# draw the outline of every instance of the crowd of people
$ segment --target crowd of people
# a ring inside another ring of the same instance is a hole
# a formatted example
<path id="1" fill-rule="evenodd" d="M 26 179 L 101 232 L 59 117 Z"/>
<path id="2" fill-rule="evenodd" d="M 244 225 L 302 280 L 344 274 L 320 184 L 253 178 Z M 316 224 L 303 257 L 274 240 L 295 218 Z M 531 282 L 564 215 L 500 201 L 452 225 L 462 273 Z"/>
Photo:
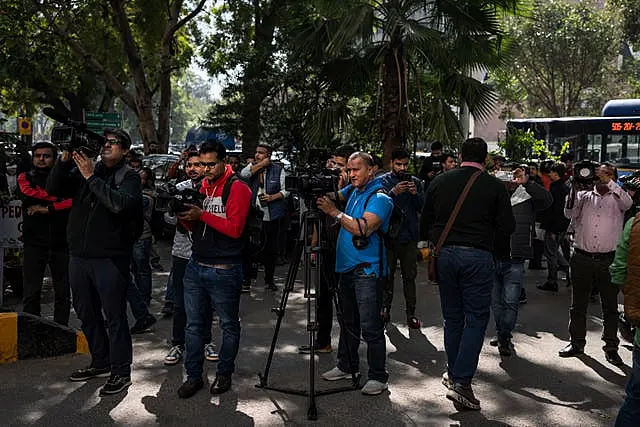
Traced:
<path id="1" fill-rule="evenodd" d="M 337 189 L 313 201 L 324 216 L 327 237 L 314 233 L 315 244 L 322 238 L 323 258 L 330 266 L 322 270 L 318 299 L 317 353 L 332 353 L 333 312 L 330 283 L 336 283 L 342 309 L 336 367 L 321 376 L 329 381 L 355 378 L 360 372 L 358 348 L 362 339 L 367 345 L 368 375 L 361 393 L 376 396 L 388 388 L 385 329 L 394 301 L 394 278 L 399 263 L 407 327 L 417 329 L 423 326 L 416 312 L 417 247 L 431 247 L 430 276 L 440 289 L 447 367 L 442 379 L 448 398 L 460 407 L 481 409 L 471 386 L 492 311 L 497 335 L 491 342 L 503 358 L 513 355 L 513 336 L 520 304 L 527 302 L 523 283 L 526 269 L 542 268 L 542 256 L 547 260 L 548 279 L 539 289 L 552 292 L 558 290 L 558 271 L 563 271 L 572 294 L 569 327 L 570 341 L 558 354 L 565 358 L 584 353 L 588 303 L 598 293 L 602 306 L 604 351 L 607 362 L 622 366 L 617 335 L 619 287 L 625 287 L 625 296 L 640 287 L 635 273 L 640 264 L 634 196 L 619 186 L 616 168 L 608 164 L 598 165 L 593 182 L 579 185 L 573 178 L 572 157 L 564 156 L 563 161 L 521 164 L 488 154 L 485 141 L 473 137 L 462 144 L 459 155 L 444 153 L 442 145 L 435 142 L 417 177 L 409 173 L 411 155 L 404 149 L 393 150 L 386 173 L 376 157 L 347 145 L 336 148 L 326 164 L 338 174 Z M 24 311 L 38 315 L 45 265 L 50 265 L 55 294 L 54 322 L 68 324 L 71 299 L 91 351 L 91 365 L 70 375 L 73 382 L 108 376 L 100 395 L 117 394 L 131 385 L 132 334 L 147 330 L 157 321 L 148 308 L 151 298 L 152 218 L 154 209 L 153 172 L 128 153 L 132 142 L 125 130 L 108 129 L 99 162 L 78 151 L 59 153 L 51 143 L 37 143 L 32 150 L 33 169 L 18 176 L 19 193 L 24 205 Z M 256 262 L 263 263 L 265 289 L 278 290 L 274 274 L 289 206 L 283 165 L 272 160 L 272 146 L 261 144 L 243 166 L 240 156 L 228 156 L 223 144 L 208 141 L 186 150 L 171 171 L 184 177 L 175 187 L 200 193 L 202 201 L 165 214 L 165 220 L 175 225 L 171 271 L 166 293 L 165 313 L 173 315 L 171 346 L 163 362 L 171 366 L 183 361 L 188 378 L 176 392 L 184 399 L 203 388 L 203 360 L 218 361 L 212 395 L 230 390 L 240 338 L 239 310 L 241 294 L 250 290 L 257 277 Z M 632 374 L 617 425 L 629 425 L 640 415 L 640 332 L 636 332 Z M 640 290 L 624 304 L 632 322 L 639 322 Z M 214 311 L 223 335 L 218 353 L 210 330 Z M 133 328 L 128 327 L 127 302 L 136 318 Z M 312 349 L 303 345 L 298 351 L 308 354 Z"/>

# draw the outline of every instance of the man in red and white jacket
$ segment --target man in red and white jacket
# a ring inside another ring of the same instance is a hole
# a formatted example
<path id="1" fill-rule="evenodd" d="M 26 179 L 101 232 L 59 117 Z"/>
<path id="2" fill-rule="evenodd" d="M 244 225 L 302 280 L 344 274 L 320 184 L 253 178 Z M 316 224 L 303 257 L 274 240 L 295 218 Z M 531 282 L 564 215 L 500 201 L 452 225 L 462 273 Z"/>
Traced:
<path id="1" fill-rule="evenodd" d="M 250 207 L 251 191 L 245 183 L 235 177 L 231 166 L 225 164 L 226 152 L 225 147 L 217 141 L 207 141 L 200 146 L 200 159 L 205 175 L 200 192 L 206 197 L 201 207 L 193 206 L 187 211 L 178 215 L 184 226 L 192 232 L 192 254 L 184 276 L 184 304 L 187 317 L 185 340 L 185 368 L 188 378 L 178 391 L 179 398 L 189 398 L 203 387 L 203 362 L 204 328 L 210 327 L 205 320 L 205 312 L 213 307 L 220 317 L 222 340 L 215 379 L 210 390 L 213 395 L 227 392 L 231 386 L 231 377 L 235 368 L 235 360 L 239 347 L 240 330 L 239 309 L 242 281 L 242 257 L 244 242 L 242 236 Z M 234 180 L 227 189 L 228 196 L 224 190 L 229 179 Z"/>
<path id="2" fill-rule="evenodd" d="M 32 158 L 33 166 L 32 170 L 20 174 L 17 179 L 17 195 L 22 200 L 23 222 L 24 260 L 23 276 L 24 288 L 23 311 L 39 316 L 41 312 L 40 299 L 45 268 L 49 264 L 53 280 L 54 292 L 54 321 L 65 326 L 68 324 L 70 309 L 70 287 L 68 277 L 68 267 L 69 259 L 66 232 L 69 211 L 72 203 L 71 199 L 60 199 L 49 195 L 45 190 L 47 178 L 56 160 L 57 150 L 53 144 L 46 142 L 39 142 L 34 145 Z"/>

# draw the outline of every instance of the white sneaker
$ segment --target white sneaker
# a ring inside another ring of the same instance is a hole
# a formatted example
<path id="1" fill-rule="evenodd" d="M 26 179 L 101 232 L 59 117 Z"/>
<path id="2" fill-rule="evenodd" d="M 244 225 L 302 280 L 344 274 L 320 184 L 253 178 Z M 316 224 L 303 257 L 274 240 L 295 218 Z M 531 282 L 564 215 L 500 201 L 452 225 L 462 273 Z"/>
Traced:
<path id="1" fill-rule="evenodd" d="M 181 346 L 177 345 L 173 346 L 165 357 L 164 362 L 165 365 L 174 365 L 178 363 L 183 357 L 184 350 Z"/>
<path id="2" fill-rule="evenodd" d="M 322 378 L 328 381 L 333 381 L 345 379 L 350 379 L 352 378 L 352 374 L 341 371 L 338 367 L 336 367 L 331 370 L 322 374 Z M 358 373 L 356 373 L 357 377 Z"/>
<path id="3" fill-rule="evenodd" d="M 365 395 L 379 395 L 384 391 L 388 389 L 388 383 L 383 383 L 379 381 L 375 380 L 368 380 L 364 387 L 362 388 L 361 392 Z"/>
<path id="4" fill-rule="evenodd" d="M 454 383 L 453 382 L 450 378 L 448 372 L 449 371 L 445 371 L 442 376 L 442 384 L 448 389 L 454 388 L 453 387 Z"/>
<path id="5" fill-rule="evenodd" d="M 204 348 L 205 356 L 206 360 L 211 361 L 219 361 L 219 355 L 217 351 L 216 350 L 214 343 L 207 343 Z"/>

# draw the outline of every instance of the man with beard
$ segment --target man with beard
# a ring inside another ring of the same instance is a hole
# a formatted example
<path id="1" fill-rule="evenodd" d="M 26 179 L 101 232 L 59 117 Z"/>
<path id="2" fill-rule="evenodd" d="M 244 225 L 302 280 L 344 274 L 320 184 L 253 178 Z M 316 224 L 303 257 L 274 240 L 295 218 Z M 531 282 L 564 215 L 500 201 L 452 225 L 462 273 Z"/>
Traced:
<path id="1" fill-rule="evenodd" d="M 67 326 L 70 313 L 70 290 L 68 272 L 68 264 L 69 258 L 65 231 L 72 199 L 59 199 L 50 195 L 45 191 L 47 178 L 56 160 L 57 154 L 56 146 L 48 142 L 39 142 L 33 146 L 33 170 L 18 175 L 18 197 L 22 200 L 23 218 L 24 263 L 23 274 L 24 288 L 23 311 L 39 316 L 41 312 L 40 299 L 45 268 L 48 264 L 52 275 L 54 291 L 54 322 Z"/>

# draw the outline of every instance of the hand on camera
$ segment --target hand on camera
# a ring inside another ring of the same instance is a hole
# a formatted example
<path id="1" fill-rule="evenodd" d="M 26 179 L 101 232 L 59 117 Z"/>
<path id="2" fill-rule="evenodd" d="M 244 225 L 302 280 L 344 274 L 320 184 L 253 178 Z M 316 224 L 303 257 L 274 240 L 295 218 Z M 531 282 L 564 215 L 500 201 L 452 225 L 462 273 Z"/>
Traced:
<path id="1" fill-rule="evenodd" d="M 185 204 L 189 209 L 183 212 L 177 214 L 178 218 L 185 221 L 195 221 L 200 220 L 203 212 L 202 209 L 194 205 Z"/>
<path id="2" fill-rule="evenodd" d="M 317 206 L 321 211 L 330 216 L 335 217 L 339 212 L 334 203 L 327 196 L 323 196 L 318 198 L 316 202 Z"/>
<path id="3" fill-rule="evenodd" d="M 80 172 L 85 179 L 89 179 L 93 174 L 94 170 L 94 166 L 93 161 L 84 154 L 75 150 L 72 155 L 75 162 Z"/>
<path id="4" fill-rule="evenodd" d="M 62 151 L 60 159 L 63 162 L 67 162 L 71 160 L 72 160 L 72 154 L 70 151 L 64 150 L 66 151 Z"/>
<path id="5" fill-rule="evenodd" d="M 27 208 L 27 214 L 31 216 L 31 215 L 42 214 L 46 214 L 50 213 L 48 207 L 40 205 L 35 205 Z"/>
<path id="6" fill-rule="evenodd" d="M 596 169 L 596 175 L 600 182 L 604 184 L 608 184 L 613 178 L 613 173 L 609 168 L 605 166 L 602 166 Z"/>

